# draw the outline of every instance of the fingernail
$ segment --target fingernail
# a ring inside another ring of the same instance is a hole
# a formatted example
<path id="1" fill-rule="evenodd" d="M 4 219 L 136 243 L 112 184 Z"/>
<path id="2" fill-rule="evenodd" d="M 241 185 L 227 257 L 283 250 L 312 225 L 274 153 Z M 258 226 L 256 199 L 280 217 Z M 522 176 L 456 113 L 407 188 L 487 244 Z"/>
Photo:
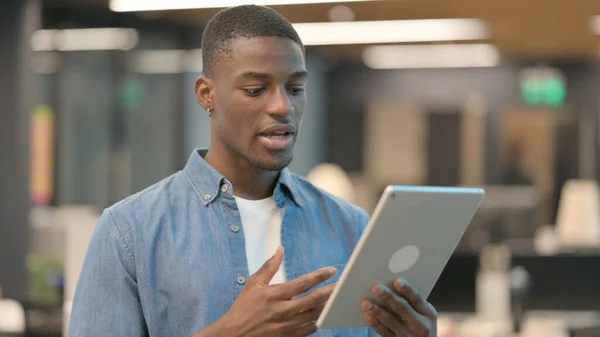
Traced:
<path id="1" fill-rule="evenodd" d="M 372 310 L 373 309 L 373 305 L 369 300 L 365 300 L 364 299 L 363 304 L 364 309 L 368 310 Z"/>
<path id="2" fill-rule="evenodd" d="M 380 295 L 384 293 L 385 291 L 384 287 L 381 285 L 375 285 L 377 286 L 373 287 L 373 291 L 376 295 Z"/>
<path id="3" fill-rule="evenodd" d="M 402 288 L 405 286 L 405 282 L 399 279 L 397 279 L 395 283 L 396 283 L 397 288 L 401 289 Z"/>
<path id="4" fill-rule="evenodd" d="M 330 267 L 328 271 L 331 277 L 332 276 L 333 276 L 337 274 L 337 269 L 334 267 Z"/>

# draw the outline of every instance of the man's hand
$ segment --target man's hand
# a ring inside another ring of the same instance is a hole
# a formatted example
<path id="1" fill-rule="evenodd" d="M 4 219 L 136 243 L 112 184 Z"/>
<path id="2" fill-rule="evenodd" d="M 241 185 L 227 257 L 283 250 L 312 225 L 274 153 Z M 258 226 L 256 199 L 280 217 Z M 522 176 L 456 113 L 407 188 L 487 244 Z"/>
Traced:
<path id="1" fill-rule="evenodd" d="M 363 310 L 365 319 L 374 330 L 382 337 L 437 337 L 437 313 L 434 307 L 424 299 L 419 292 L 404 282 L 396 279 L 393 283 L 393 290 L 383 285 L 377 285 L 372 288 L 372 292 L 379 298 L 383 306 L 380 306 L 366 299 L 362 303 Z"/>
<path id="2" fill-rule="evenodd" d="M 320 284 L 331 278 L 336 272 L 335 268 L 324 268 L 283 284 L 269 285 L 270 281 L 276 273 L 283 260 L 283 249 L 279 248 L 275 255 L 271 258 L 254 274 L 248 280 L 246 285 L 228 313 L 212 325 L 200 332 L 197 336 L 265 336 L 306 336 L 316 331 L 315 323 L 334 288 L 334 284 L 315 290 L 306 295 L 298 297 Z"/>

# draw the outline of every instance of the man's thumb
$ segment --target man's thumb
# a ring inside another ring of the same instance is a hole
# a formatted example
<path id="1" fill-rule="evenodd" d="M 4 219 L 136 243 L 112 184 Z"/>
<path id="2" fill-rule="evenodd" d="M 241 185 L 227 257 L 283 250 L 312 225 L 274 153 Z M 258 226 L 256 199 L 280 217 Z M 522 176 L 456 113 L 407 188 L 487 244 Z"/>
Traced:
<path id="1" fill-rule="evenodd" d="M 257 272 L 253 275 L 249 281 L 257 285 L 264 286 L 268 285 L 274 276 L 277 272 L 283 260 L 284 251 L 281 245 L 276 251 L 273 256 L 266 261 Z"/>

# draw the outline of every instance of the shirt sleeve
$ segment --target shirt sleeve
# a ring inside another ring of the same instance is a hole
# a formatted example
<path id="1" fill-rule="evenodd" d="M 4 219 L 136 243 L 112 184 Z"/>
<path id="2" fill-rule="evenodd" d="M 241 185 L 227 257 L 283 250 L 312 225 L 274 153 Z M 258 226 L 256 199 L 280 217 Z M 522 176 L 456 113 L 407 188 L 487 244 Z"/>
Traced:
<path id="1" fill-rule="evenodd" d="M 368 337 L 380 337 L 380 335 L 379 335 L 371 328 L 369 328 L 368 333 Z"/>
<path id="2" fill-rule="evenodd" d="M 367 212 L 361 208 L 357 207 L 356 218 L 357 218 L 356 223 L 360 235 L 362 235 L 366 229 L 369 223 L 370 219 L 370 218 Z"/>
<path id="3" fill-rule="evenodd" d="M 110 210 L 106 210 L 102 215 L 91 239 L 79 278 L 71 312 L 69 327 L 69 337 L 106 336 L 116 337 L 125 336 L 148 336 L 138 291 L 134 255 L 131 249 L 132 238 L 130 230 L 123 230 L 118 226 L 115 218 Z"/>

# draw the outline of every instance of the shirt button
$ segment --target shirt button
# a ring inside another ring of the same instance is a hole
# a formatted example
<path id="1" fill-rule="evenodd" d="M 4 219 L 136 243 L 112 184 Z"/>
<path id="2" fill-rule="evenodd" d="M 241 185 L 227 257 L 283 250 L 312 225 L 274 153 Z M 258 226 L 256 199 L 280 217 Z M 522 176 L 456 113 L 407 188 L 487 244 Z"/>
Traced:
<path id="1" fill-rule="evenodd" d="M 204 196 L 204 200 L 210 200 L 211 196 L 212 195 L 207 194 Z"/>
<path id="2" fill-rule="evenodd" d="M 231 229 L 232 232 L 236 233 L 240 230 L 239 226 L 235 225 L 231 225 L 230 229 Z"/>
<path id="3" fill-rule="evenodd" d="M 240 276 L 237 279 L 237 283 L 241 285 L 245 284 L 246 280 L 244 277 Z"/>
<path id="4" fill-rule="evenodd" d="M 222 185 L 221 190 L 223 192 L 227 192 L 228 190 L 228 186 L 229 185 L 226 184 Z"/>

